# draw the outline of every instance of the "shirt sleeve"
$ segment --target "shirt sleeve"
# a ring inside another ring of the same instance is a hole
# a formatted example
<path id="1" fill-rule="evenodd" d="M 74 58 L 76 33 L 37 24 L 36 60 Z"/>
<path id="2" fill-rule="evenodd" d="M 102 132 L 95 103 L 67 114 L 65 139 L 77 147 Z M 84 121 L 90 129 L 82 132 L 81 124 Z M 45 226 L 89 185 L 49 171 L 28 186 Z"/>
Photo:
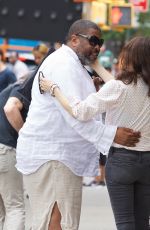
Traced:
<path id="1" fill-rule="evenodd" d="M 121 100 L 124 95 L 125 89 L 122 82 L 116 80 L 112 80 L 108 82 L 96 93 L 90 94 L 86 99 L 80 102 L 75 105 L 72 105 L 72 107 L 73 113 L 76 118 L 81 121 L 86 121 L 92 119 L 95 115 L 103 113 L 114 108 L 115 107 L 119 106 Z"/>
<path id="2" fill-rule="evenodd" d="M 102 124 L 102 122 L 101 121 L 97 121 L 93 119 L 89 121 L 85 122 L 83 122 L 79 121 L 71 116 L 60 104 L 54 97 L 53 99 L 55 104 L 61 113 L 67 123 L 81 136 L 85 139 L 94 144 L 97 149 L 104 154 L 107 154 L 111 145 L 112 145 L 116 132 L 117 127 L 109 125 L 109 126 Z M 73 71 L 73 69 L 70 69 L 70 72 L 68 68 L 63 67 L 62 66 L 63 70 L 59 68 L 55 69 L 53 72 L 52 80 L 58 84 L 62 91 L 68 99 L 71 96 L 76 97 L 81 101 L 83 89 L 82 91 L 82 86 L 80 85 L 76 76 L 76 71 Z M 60 71 L 62 73 L 61 78 L 59 76 L 59 78 L 56 76 L 60 75 Z"/>
<path id="3" fill-rule="evenodd" d="M 29 107 L 31 100 L 31 92 L 34 79 L 36 74 L 36 70 L 34 71 L 29 73 L 27 79 L 22 83 L 18 89 L 18 91 L 20 94 L 20 96 L 21 94 L 23 99 L 24 97 L 24 103 L 28 103 L 28 107 Z"/>
<path id="4" fill-rule="evenodd" d="M 21 85 L 16 85 L 16 87 L 14 87 L 14 88 L 11 92 L 10 97 L 15 97 L 19 99 L 23 105 L 23 106 L 27 111 L 29 108 L 30 102 L 27 98 L 26 95 L 20 93 L 19 91 L 21 87 Z"/>

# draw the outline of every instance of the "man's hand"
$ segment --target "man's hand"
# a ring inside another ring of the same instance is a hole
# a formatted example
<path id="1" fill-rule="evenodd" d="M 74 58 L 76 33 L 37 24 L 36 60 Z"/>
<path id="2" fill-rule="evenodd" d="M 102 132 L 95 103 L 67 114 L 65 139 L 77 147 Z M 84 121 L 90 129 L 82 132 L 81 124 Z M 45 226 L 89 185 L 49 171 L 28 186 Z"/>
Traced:
<path id="1" fill-rule="evenodd" d="M 133 129 L 119 127 L 118 129 L 117 127 L 117 130 L 114 140 L 115 143 L 126 146 L 131 147 L 135 147 L 136 145 L 136 143 L 138 143 L 140 139 L 141 135 L 140 132 L 136 132 L 132 130 Z"/>

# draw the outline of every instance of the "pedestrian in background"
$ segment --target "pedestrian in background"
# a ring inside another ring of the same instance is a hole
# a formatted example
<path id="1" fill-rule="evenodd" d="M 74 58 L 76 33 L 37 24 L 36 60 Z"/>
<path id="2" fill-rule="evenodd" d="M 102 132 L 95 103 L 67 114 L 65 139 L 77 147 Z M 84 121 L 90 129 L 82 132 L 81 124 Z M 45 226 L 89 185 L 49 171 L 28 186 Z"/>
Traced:
<path id="1" fill-rule="evenodd" d="M 10 53 L 8 58 L 10 65 L 11 63 L 10 68 L 14 73 L 17 79 L 18 80 L 29 72 L 29 68 L 28 67 L 23 61 L 19 60 L 19 56 L 18 52 L 14 51 Z"/>
<path id="2" fill-rule="evenodd" d="M 35 71 L 31 71 L 31 72 L 24 76 L 20 78 L 18 82 L 7 87 L 0 95 L 0 151 L 0 230 L 6 229 L 17 230 L 24 230 L 25 228 L 24 192 L 22 176 L 15 167 L 16 161 L 16 148 L 18 133 L 20 129 L 25 121 L 28 111 L 31 99 L 31 91 L 33 80 L 35 75 Z M 42 49 L 40 45 L 39 46 L 40 50 L 36 49 L 38 57 L 38 62 L 37 64 L 41 63 L 46 54 L 46 50 L 48 53 L 48 47 L 42 43 Z"/>
<path id="3" fill-rule="evenodd" d="M 13 110 L 13 121 L 11 125 L 8 120 L 6 116 L 5 112 L 9 115 L 11 107 L 9 105 L 9 110 L 5 108 L 5 104 L 9 98 L 16 98 L 16 107 L 22 108 L 22 104 L 20 104 L 25 102 L 21 96 L 17 93 L 17 89 L 20 85 L 16 83 L 9 86 L 0 93 L 0 230 L 6 229 L 17 230 L 25 230 L 25 210 L 24 205 L 23 186 L 23 182 L 21 173 L 19 173 L 15 167 L 16 161 L 16 152 L 15 150 L 17 141 L 18 133 L 19 128 L 21 127 L 24 121 L 27 114 L 26 108 L 25 110 L 24 108 L 20 114 L 17 109 Z"/>
<path id="4" fill-rule="evenodd" d="M 34 56 L 34 61 L 37 66 L 40 65 L 40 64 L 43 59 L 47 54 L 49 50 L 49 48 L 46 44 L 42 43 L 34 47 L 32 52 Z"/>

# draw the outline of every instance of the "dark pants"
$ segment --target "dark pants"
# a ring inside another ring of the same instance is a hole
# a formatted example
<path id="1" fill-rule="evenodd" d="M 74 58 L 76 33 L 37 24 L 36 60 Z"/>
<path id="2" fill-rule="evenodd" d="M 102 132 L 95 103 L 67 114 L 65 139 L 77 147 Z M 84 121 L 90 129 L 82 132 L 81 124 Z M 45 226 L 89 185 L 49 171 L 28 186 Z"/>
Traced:
<path id="1" fill-rule="evenodd" d="M 116 225 L 118 230 L 149 230 L 150 203 L 150 152 L 143 152 L 137 151 L 127 150 L 123 148 L 117 148 L 111 147 L 106 165 L 106 178 L 107 186 L 113 211 L 115 217 Z"/>

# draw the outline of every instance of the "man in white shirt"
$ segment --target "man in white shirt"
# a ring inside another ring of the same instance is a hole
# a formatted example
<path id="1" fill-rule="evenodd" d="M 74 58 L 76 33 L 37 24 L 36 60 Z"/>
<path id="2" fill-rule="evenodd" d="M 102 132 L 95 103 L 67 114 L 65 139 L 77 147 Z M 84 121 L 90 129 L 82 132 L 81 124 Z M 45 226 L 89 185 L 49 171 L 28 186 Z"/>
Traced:
<path id="1" fill-rule="evenodd" d="M 35 77 L 32 90 L 32 99 L 27 119 L 23 127 L 20 132 L 17 147 L 17 169 L 23 173 L 25 186 L 29 195 L 31 207 L 33 215 L 32 222 L 32 230 L 65 230 L 69 229 L 73 230 L 77 230 L 79 225 L 82 191 L 82 176 L 93 176 L 98 173 L 99 157 L 99 151 L 106 155 L 113 141 L 123 145 L 134 146 L 139 137 L 139 133 L 135 133 L 131 130 L 123 128 L 118 128 L 114 126 L 104 126 L 102 122 L 95 119 L 83 123 L 76 120 L 67 113 L 53 97 L 50 97 L 49 93 L 41 95 L 39 89 L 38 77 L 41 70 L 45 77 L 56 82 L 66 96 L 76 98 L 81 101 L 91 93 L 96 91 L 92 80 L 83 65 L 88 65 L 94 61 L 98 55 L 103 42 L 100 29 L 95 23 L 87 20 L 77 20 L 70 28 L 67 39 L 67 43 L 46 58 Z"/>
<path id="2" fill-rule="evenodd" d="M 12 52 L 11 54 L 10 52 L 9 61 L 12 66 L 12 70 L 16 76 L 17 80 L 18 80 L 29 72 L 29 68 L 28 67 L 25 63 L 20 60 L 19 59 L 18 53 L 16 52 Z"/>

